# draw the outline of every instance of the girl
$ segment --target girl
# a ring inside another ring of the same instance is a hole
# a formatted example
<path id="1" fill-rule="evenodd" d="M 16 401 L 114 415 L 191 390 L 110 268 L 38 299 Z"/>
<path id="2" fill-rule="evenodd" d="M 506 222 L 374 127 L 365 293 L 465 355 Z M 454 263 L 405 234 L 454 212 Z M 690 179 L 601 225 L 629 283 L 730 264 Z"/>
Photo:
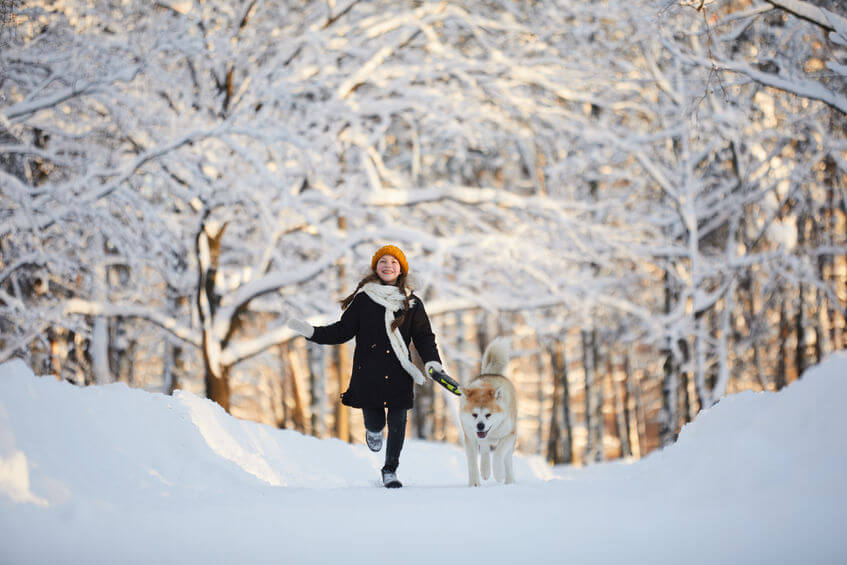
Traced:
<path id="1" fill-rule="evenodd" d="M 387 421 L 388 433 L 385 462 L 381 471 L 384 487 L 397 488 L 402 486 L 396 475 L 400 453 L 403 447 L 408 410 L 413 406 L 413 382 L 423 384 L 425 380 L 422 373 L 410 360 L 408 346 L 411 340 L 425 363 L 426 372 L 443 373 L 433 331 L 422 302 L 407 286 L 409 266 L 404 253 L 397 246 L 387 245 L 376 251 L 371 262 L 372 272 L 360 281 L 355 291 L 341 302 L 344 311 L 339 321 L 328 326 L 314 327 L 300 319 L 289 319 L 288 326 L 313 342 L 324 344 L 339 344 L 356 337 L 352 373 L 348 390 L 341 395 L 343 405 L 362 409 L 368 447 L 375 452 L 382 448 L 383 436 L 382 431 Z"/>

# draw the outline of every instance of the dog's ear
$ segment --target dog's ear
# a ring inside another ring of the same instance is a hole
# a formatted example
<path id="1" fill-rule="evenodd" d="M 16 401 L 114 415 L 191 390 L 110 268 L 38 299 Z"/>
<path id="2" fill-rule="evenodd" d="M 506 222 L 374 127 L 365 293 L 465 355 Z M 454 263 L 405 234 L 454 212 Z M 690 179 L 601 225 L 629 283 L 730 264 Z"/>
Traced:
<path id="1" fill-rule="evenodd" d="M 504 391 L 502 387 L 496 390 L 495 395 L 495 400 L 499 401 L 503 400 L 504 396 Z"/>

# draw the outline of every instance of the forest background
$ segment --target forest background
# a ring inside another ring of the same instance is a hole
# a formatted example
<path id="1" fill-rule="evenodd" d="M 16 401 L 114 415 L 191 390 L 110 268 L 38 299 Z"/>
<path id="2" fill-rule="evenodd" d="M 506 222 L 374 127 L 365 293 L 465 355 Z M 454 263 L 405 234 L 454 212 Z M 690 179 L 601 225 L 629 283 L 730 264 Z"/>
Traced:
<path id="1" fill-rule="evenodd" d="M 316 324 L 333 322 L 376 248 L 389 241 L 404 249 L 433 323 L 448 372 L 465 381 L 477 370 L 481 351 L 497 334 L 513 338 L 512 376 L 520 391 L 519 449 L 562 464 L 642 455 L 675 439 L 680 427 L 730 392 L 780 389 L 831 351 L 844 348 L 847 295 L 847 19 L 837 0 L 611 1 L 348 2 L 0 0 L 0 362 L 20 356 L 35 370 L 83 385 L 118 381 L 171 394 L 177 387 L 205 394 L 236 416 L 323 437 L 361 441 L 360 415 L 336 402 L 349 376 L 351 346 L 313 347 L 284 326 L 294 314 Z M 410 425 L 416 437 L 458 442 L 453 399 L 430 384 L 419 388 Z"/>

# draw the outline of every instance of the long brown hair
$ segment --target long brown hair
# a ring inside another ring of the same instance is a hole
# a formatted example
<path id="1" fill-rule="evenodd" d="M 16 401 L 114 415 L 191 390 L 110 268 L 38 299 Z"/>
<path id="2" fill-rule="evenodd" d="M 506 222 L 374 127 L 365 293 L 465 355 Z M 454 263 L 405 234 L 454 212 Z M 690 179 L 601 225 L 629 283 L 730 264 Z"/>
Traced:
<path id="1" fill-rule="evenodd" d="M 392 321 L 391 328 L 393 330 L 400 326 L 403 322 L 408 311 L 411 306 L 410 298 L 411 290 L 408 285 L 407 274 L 401 273 L 392 285 L 398 287 L 405 298 L 404 303 L 404 308 L 400 311 L 400 315 Z M 385 284 L 375 272 L 371 272 L 360 281 L 354 291 L 340 302 L 343 310 L 346 310 L 364 285 L 371 282 L 376 282 L 381 284 Z"/>

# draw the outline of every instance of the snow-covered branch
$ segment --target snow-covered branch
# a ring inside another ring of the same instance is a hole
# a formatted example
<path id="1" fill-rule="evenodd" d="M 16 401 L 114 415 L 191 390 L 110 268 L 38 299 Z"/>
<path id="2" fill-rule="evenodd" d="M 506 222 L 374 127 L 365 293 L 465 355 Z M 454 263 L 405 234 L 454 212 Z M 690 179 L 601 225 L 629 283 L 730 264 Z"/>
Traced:
<path id="1" fill-rule="evenodd" d="M 28 99 L 12 105 L 0 112 L 0 121 L 12 123 L 21 118 L 30 116 L 40 111 L 58 106 L 74 98 L 85 96 L 94 93 L 118 82 L 129 82 L 134 80 L 143 67 L 138 65 L 122 69 L 115 73 L 98 80 L 86 81 L 77 81 L 71 86 L 60 90 L 42 98 Z"/>
<path id="2" fill-rule="evenodd" d="M 839 31 L 843 34 L 847 27 L 847 19 L 835 13 L 804 0 L 764 0 L 769 4 L 782 9 L 796 16 L 813 23 L 829 31 Z"/>
<path id="3" fill-rule="evenodd" d="M 796 78 L 788 78 L 772 73 L 761 71 L 754 68 L 748 63 L 742 61 L 694 59 L 704 66 L 739 73 L 763 85 L 768 86 L 812 100 L 820 101 L 847 115 L 847 97 L 829 89 L 818 82 Z"/>
<path id="4" fill-rule="evenodd" d="M 201 347 L 201 337 L 198 332 L 181 324 L 173 317 L 153 310 L 148 306 L 136 304 L 115 304 L 97 303 L 81 299 L 71 299 L 64 302 L 63 311 L 65 315 L 76 314 L 91 316 L 118 317 L 133 317 L 147 320 L 166 330 L 176 337 L 196 347 Z"/>

